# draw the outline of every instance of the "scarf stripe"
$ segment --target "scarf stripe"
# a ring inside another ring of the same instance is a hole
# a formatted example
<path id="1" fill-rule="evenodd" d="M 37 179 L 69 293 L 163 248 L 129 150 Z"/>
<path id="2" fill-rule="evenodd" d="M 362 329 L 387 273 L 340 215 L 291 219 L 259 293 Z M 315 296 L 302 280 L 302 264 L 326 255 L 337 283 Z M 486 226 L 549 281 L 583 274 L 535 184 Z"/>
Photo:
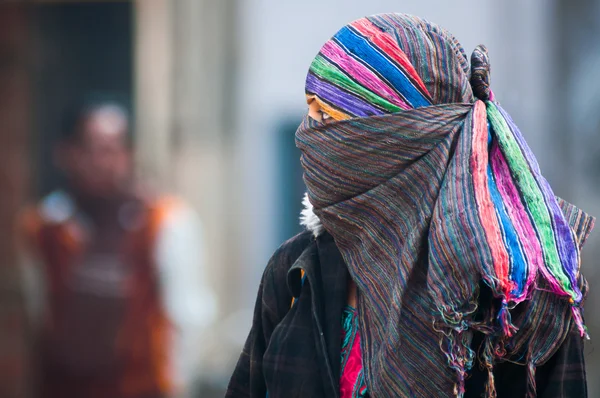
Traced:
<path id="1" fill-rule="evenodd" d="M 570 296 L 576 304 L 581 301 L 581 293 L 577 286 L 575 270 L 579 267 L 579 251 L 575 247 L 573 235 L 559 207 L 556 199 L 545 179 L 541 176 L 537 162 L 523 139 L 517 140 L 515 130 L 511 129 L 497 106 L 490 102 L 488 108 L 490 122 L 496 131 L 500 147 L 505 155 L 520 188 L 526 205 L 537 229 L 538 235 L 543 251 L 545 266 L 539 268 L 541 273 L 550 284 L 555 293 Z"/>
<path id="2" fill-rule="evenodd" d="M 418 90 L 407 76 L 407 73 L 395 65 L 392 60 L 383 49 L 376 46 L 350 27 L 346 27 L 341 30 L 334 38 L 350 52 L 360 59 L 371 59 L 372 63 L 377 65 L 376 70 L 381 71 L 382 76 L 412 107 L 426 106 L 429 100 Z"/>
<path id="3" fill-rule="evenodd" d="M 501 151 L 498 146 L 497 141 L 493 141 L 491 155 L 491 165 L 493 172 L 503 203 L 506 208 L 515 229 L 516 234 L 523 237 L 527 236 L 532 237 L 536 236 L 534 228 L 520 198 L 518 190 L 511 176 L 511 172 Z M 520 276 L 527 282 L 519 283 L 518 277 L 512 277 L 521 288 L 517 291 L 513 292 L 513 298 L 516 303 L 523 301 L 526 297 L 532 285 L 535 281 L 536 274 L 543 261 L 542 256 L 542 250 L 538 239 L 521 239 L 522 249 L 526 257 L 524 265 L 528 268 L 528 274 Z"/>
<path id="4" fill-rule="evenodd" d="M 496 217 L 496 210 L 491 198 L 489 190 L 489 184 L 487 176 L 488 158 L 487 154 L 488 138 L 488 131 L 487 122 L 485 114 L 485 106 L 482 102 L 476 101 L 474 108 L 474 112 L 472 132 L 471 173 L 473 177 L 473 181 L 480 222 L 485 231 L 485 237 L 491 253 L 495 270 L 496 278 L 490 275 L 487 281 L 490 286 L 494 286 L 494 290 L 503 292 L 504 294 L 512 288 L 508 283 L 508 255 L 506 247 L 504 246 L 498 221 Z M 495 287 L 497 282 L 501 286 Z"/>
<path id="5" fill-rule="evenodd" d="M 350 24 L 354 29 L 389 56 L 389 58 L 395 62 L 397 68 L 406 75 L 413 85 L 427 100 L 430 104 L 432 102 L 428 91 L 415 69 L 406 55 L 401 49 L 396 41 L 389 34 L 383 34 L 379 28 L 367 19 L 361 19 Z"/>
<path id="6" fill-rule="evenodd" d="M 321 53 L 333 63 L 339 66 L 340 71 L 349 75 L 355 83 L 361 87 L 363 86 L 378 96 L 390 102 L 389 106 L 392 111 L 400 109 L 409 109 L 410 107 L 396 92 L 369 68 L 351 56 L 346 56 L 352 54 L 347 54 L 344 50 L 337 42 L 332 40 L 322 47 Z"/>
<path id="7" fill-rule="evenodd" d="M 399 111 L 401 108 L 378 96 L 370 90 L 354 81 L 339 69 L 340 68 L 324 56 L 318 56 L 313 63 L 313 71 L 316 76 L 327 82 L 336 81 L 339 93 L 331 98 L 336 98 L 335 102 L 344 101 L 343 96 L 344 93 L 349 94 L 360 99 L 360 109 L 352 113 L 357 116 L 361 116 L 366 112 L 370 112 L 367 114 L 381 114 Z M 332 87 L 331 91 L 335 93 L 335 86 L 329 83 Z"/>
<path id="8" fill-rule="evenodd" d="M 489 164 L 487 169 L 489 188 L 492 201 L 496 210 L 497 216 L 501 230 L 503 240 L 509 256 L 509 280 L 514 282 L 510 292 L 505 292 L 512 297 L 517 292 L 522 292 L 527 280 L 527 263 L 521 248 L 521 243 L 506 209 L 506 205 L 504 202 L 496 183 L 495 177 Z"/>
<path id="9" fill-rule="evenodd" d="M 322 76 L 322 80 L 319 75 L 310 75 L 307 80 L 307 92 L 310 92 L 312 87 L 318 87 L 321 94 L 319 98 L 323 97 L 322 100 L 323 101 L 338 109 L 342 109 L 353 108 L 353 116 L 365 116 L 375 114 L 380 114 L 383 112 L 374 105 L 336 85 L 331 84 L 326 80 L 327 76 Z M 331 101 L 327 99 L 331 97 Z"/>
<path id="10" fill-rule="evenodd" d="M 526 158 L 528 166 L 532 173 L 536 177 L 544 196 L 545 202 L 551 214 L 553 228 L 556 232 L 555 240 L 561 259 L 560 263 L 551 264 L 554 276 L 562 282 L 562 289 L 558 289 L 555 293 L 560 294 L 561 290 L 571 296 L 575 303 L 580 303 L 582 299 L 581 293 L 577 285 L 577 271 L 580 265 L 580 257 L 579 248 L 576 243 L 574 234 L 569 225 L 549 184 L 542 175 L 538 164 L 532 152 L 518 128 L 510 116 L 498 104 L 489 104 L 494 106 L 502 117 L 499 121 L 506 124 L 506 126 L 512 133 L 521 150 Z M 559 264 L 562 264 L 563 271 L 567 273 L 568 281 L 561 278 L 556 275 L 560 275 Z M 548 282 L 554 285 L 556 281 L 548 280 Z"/>

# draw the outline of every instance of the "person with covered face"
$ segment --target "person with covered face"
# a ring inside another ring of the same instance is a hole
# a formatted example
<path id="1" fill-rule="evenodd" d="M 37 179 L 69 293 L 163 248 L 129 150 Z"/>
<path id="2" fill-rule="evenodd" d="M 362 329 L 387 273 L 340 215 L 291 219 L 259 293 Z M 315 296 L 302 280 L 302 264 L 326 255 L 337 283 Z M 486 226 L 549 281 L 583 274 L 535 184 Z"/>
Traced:
<path id="1" fill-rule="evenodd" d="M 518 127 L 496 99 L 490 86 L 490 64 L 486 47 L 478 46 L 470 58 L 450 32 L 421 18 L 402 14 L 382 14 L 356 20 L 341 29 L 323 46 L 311 65 L 305 85 L 309 112 L 296 134 L 307 191 L 303 221 L 307 230 L 283 244 L 268 263 L 259 289 L 252 328 L 232 377 L 226 397 L 342 397 L 583 397 L 587 396 L 582 341 L 587 335 L 582 312 L 587 285 L 580 272 L 580 250 L 593 226 L 593 218 L 555 196 Z"/>

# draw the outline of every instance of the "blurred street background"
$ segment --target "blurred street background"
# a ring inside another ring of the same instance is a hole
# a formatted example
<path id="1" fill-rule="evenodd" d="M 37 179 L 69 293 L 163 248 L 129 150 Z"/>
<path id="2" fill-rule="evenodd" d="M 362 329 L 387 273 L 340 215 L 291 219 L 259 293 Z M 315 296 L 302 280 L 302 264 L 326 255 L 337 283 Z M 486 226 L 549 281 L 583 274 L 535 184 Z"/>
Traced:
<path id="1" fill-rule="evenodd" d="M 157 192 L 175 194 L 196 210 L 202 224 L 205 259 L 203 278 L 216 297 L 216 314 L 198 338 L 198 364 L 191 397 L 222 396 L 247 334 L 261 274 L 273 250 L 300 230 L 298 219 L 304 190 L 298 152 L 294 144 L 294 131 L 305 113 L 304 82 L 309 65 L 321 46 L 342 25 L 359 17 L 384 12 L 406 12 L 424 17 L 450 30 L 470 53 L 477 44 L 487 44 L 491 56 L 493 92 L 524 133 L 556 193 L 594 216 L 600 213 L 600 0 L 463 1 L 427 0 L 307 0 L 297 1 L 253 0 L 0 1 L 0 397 L 27 397 L 34 389 L 32 322 L 27 309 L 27 289 L 22 282 L 18 229 L 20 211 L 65 183 L 53 160 L 53 148 L 62 135 L 62 116 L 72 103 L 85 96 L 111 94 L 129 109 L 135 174 L 140 181 Z M 600 397 L 600 231 L 594 231 L 583 253 L 583 271 L 591 284 L 585 313 L 591 339 L 586 348 L 590 397 Z"/>

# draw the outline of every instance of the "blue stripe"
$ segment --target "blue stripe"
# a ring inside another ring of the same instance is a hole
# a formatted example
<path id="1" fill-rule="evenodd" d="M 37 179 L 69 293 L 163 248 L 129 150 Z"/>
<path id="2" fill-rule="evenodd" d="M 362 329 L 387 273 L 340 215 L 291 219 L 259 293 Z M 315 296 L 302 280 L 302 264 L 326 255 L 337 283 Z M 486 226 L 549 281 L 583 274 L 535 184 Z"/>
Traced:
<path id="1" fill-rule="evenodd" d="M 403 95 L 406 100 L 412 107 L 417 108 L 432 105 L 429 101 L 421 92 L 416 89 L 412 83 L 398 68 L 393 62 L 375 48 L 363 37 L 357 34 L 347 27 L 344 27 L 334 36 L 340 44 L 353 54 L 360 59 L 365 61 L 384 78 L 388 81 L 393 88 Z"/>
<path id="2" fill-rule="evenodd" d="M 503 200 L 498 188 L 490 165 L 488 164 L 487 170 L 488 178 L 488 186 L 492 201 L 495 207 L 496 213 L 502 232 L 503 239 L 509 255 L 511 266 L 509 275 L 510 279 L 516 283 L 517 287 L 513 294 L 519 297 L 523 292 L 525 287 L 525 283 L 527 279 L 527 266 L 525 257 L 521 247 L 517 233 L 507 212 L 504 206 Z"/>

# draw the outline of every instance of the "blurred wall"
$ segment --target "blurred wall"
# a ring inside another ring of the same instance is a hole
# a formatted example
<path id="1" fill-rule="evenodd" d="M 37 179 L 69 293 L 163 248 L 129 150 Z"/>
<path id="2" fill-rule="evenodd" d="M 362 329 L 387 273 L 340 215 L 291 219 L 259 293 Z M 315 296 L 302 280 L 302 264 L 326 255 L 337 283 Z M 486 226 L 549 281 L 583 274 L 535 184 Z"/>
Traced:
<path id="1" fill-rule="evenodd" d="M 556 47 L 554 62 L 558 70 L 552 82 L 555 91 L 553 97 L 553 104 L 549 111 L 553 126 L 553 139 L 557 155 L 554 159 L 558 167 L 557 180 L 566 198 L 596 216 L 600 216 L 600 112 L 600 80 L 597 75 L 600 68 L 600 46 L 597 41 L 600 30 L 600 2 L 595 0 L 584 0 L 576 2 L 561 0 L 557 6 L 555 30 L 556 40 L 550 43 Z M 586 305 L 586 323 L 592 340 L 586 346 L 586 356 L 590 397 L 600 396 L 600 352 L 596 349 L 600 335 L 600 312 L 597 308 L 600 304 L 600 270 L 598 260 L 600 256 L 600 231 L 596 230 L 591 236 L 583 252 L 583 271 L 591 286 Z M 559 112 L 551 111 L 558 108 Z"/>
<path id="2" fill-rule="evenodd" d="M 219 321 L 206 336 L 200 336 L 204 342 L 204 366 L 197 373 L 202 382 L 213 382 L 222 385 L 230 372 L 230 358 L 239 354 L 239 345 L 233 344 L 228 336 L 231 328 L 226 326 L 228 316 L 240 307 L 234 300 L 240 259 L 243 255 L 237 240 L 237 220 L 233 219 L 236 190 L 230 175 L 233 162 L 231 147 L 234 138 L 231 128 L 232 117 L 237 111 L 233 99 L 235 61 L 234 42 L 236 28 L 234 11 L 237 1 L 189 0 L 137 0 L 135 4 L 135 40 L 136 156 L 140 174 L 145 181 L 161 190 L 178 194 L 189 202 L 199 213 L 203 225 L 206 253 L 207 274 L 203 275 L 218 295 L 219 305 Z"/>

